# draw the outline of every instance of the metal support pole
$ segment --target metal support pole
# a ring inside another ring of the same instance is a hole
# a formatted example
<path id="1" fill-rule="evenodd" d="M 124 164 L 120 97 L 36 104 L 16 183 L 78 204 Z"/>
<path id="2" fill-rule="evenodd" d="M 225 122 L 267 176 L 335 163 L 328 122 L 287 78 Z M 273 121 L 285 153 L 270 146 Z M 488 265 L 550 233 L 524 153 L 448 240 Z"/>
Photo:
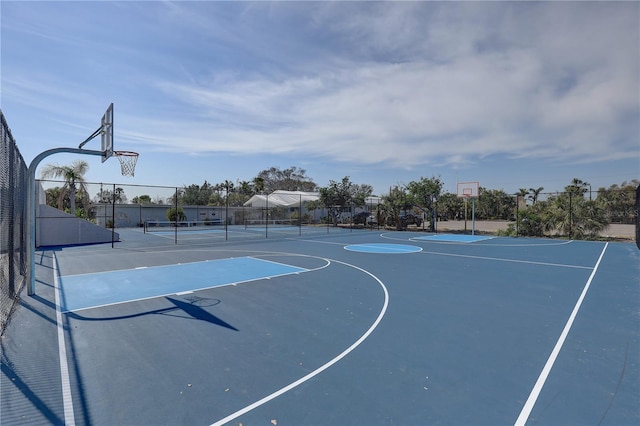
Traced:
<path id="1" fill-rule="evenodd" d="M 464 197 L 464 232 L 466 235 L 467 231 L 467 213 L 468 207 L 467 209 L 468 203 L 468 197 Z"/>
<path id="2" fill-rule="evenodd" d="M 570 191 L 568 195 L 569 195 L 569 238 L 571 238 L 572 232 L 573 217 L 572 214 L 572 192 Z"/>
<path id="3" fill-rule="evenodd" d="M 112 234 L 111 243 L 112 248 L 114 248 L 115 230 L 116 223 L 115 213 L 116 193 L 116 186 L 114 182 L 113 186 L 112 201 L 112 226 L 111 231 L 112 229 L 111 236 Z"/>
<path id="4" fill-rule="evenodd" d="M 226 191 L 225 212 L 225 241 L 229 240 L 228 239 L 228 226 L 229 220 L 228 220 L 229 200 L 229 185 L 227 182 L 226 187 Z"/>
<path id="5" fill-rule="evenodd" d="M 516 225 L 515 223 L 516 237 L 520 236 L 519 235 L 519 197 L 516 193 Z"/>
<path id="6" fill-rule="evenodd" d="M 27 251 L 27 258 L 28 268 L 27 272 L 28 278 L 28 293 L 31 297 L 36 294 L 35 289 L 35 260 L 36 238 L 36 210 L 37 206 L 36 199 L 36 180 L 35 176 L 37 167 L 43 159 L 51 155 L 59 153 L 67 153 L 102 156 L 103 151 L 85 150 L 78 148 L 54 148 L 41 153 L 32 160 L 28 169 L 28 185 L 27 208 L 27 234 L 29 237 L 29 247 Z"/>
<path id="7" fill-rule="evenodd" d="M 268 198 L 269 194 L 266 194 L 266 210 L 265 229 L 265 239 L 269 238 L 268 237 L 268 229 L 269 213 L 269 209 Z"/>
<path id="8" fill-rule="evenodd" d="M 475 198 L 472 198 L 472 235 L 475 235 Z"/>
<path id="9" fill-rule="evenodd" d="M 175 206 L 174 227 L 174 243 L 177 244 L 178 242 L 178 189 L 176 186 L 175 193 Z"/>

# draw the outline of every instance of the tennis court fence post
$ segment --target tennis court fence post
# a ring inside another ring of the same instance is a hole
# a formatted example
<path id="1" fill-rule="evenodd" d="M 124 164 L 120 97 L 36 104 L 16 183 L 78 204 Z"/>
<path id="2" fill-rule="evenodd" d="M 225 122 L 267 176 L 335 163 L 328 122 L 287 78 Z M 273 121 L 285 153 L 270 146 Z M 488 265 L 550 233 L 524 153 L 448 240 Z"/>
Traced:
<path id="1" fill-rule="evenodd" d="M 515 227 L 516 235 L 515 235 L 517 239 L 519 232 L 519 197 L 520 197 L 517 193 L 516 195 L 516 207 L 515 205 L 516 211 L 516 216 L 515 214 L 516 220 Z"/>
<path id="2" fill-rule="evenodd" d="M 112 201 L 112 217 L 111 238 L 111 247 L 114 248 L 115 233 L 116 221 L 115 213 L 116 195 L 116 186 L 114 182 L 113 186 Z"/>
<path id="3" fill-rule="evenodd" d="M 174 222 L 175 220 L 174 227 L 174 243 L 177 244 L 178 242 L 178 189 L 176 186 L 175 191 L 175 211 Z"/>
<path id="4" fill-rule="evenodd" d="M 636 218 L 636 245 L 640 250 L 640 184 L 636 189 L 636 210 L 635 214 Z"/>

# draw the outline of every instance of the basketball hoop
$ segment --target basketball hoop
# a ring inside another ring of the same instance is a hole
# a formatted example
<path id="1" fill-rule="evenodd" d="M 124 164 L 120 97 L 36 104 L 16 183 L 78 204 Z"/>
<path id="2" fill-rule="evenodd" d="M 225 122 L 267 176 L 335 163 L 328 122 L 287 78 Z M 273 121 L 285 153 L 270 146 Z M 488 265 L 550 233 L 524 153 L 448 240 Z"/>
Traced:
<path id="1" fill-rule="evenodd" d="M 114 151 L 114 155 L 117 157 L 120 162 L 121 166 L 121 172 L 123 176 L 134 176 L 135 168 L 139 154 L 135 152 L 129 151 Z"/>

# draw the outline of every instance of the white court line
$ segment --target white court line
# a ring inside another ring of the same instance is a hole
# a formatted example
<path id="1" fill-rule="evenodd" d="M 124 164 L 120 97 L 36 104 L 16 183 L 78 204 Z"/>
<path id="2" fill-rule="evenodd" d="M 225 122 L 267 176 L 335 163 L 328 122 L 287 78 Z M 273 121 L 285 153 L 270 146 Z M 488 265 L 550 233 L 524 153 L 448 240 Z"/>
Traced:
<path id="1" fill-rule="evenodd" d="M 570 330 L 593 279 L 598 269 L 600 263 L 608 246 L 606 242 L 604 247 L 582 292 L 558 340 L 545 365 L 532 390 L 520 414 L 515 423 L 516 426 L 525 425 L 550 372 Z"/>
<path id="2" fill-rule="evenodd" d="M 426 251 L 423 249 L 420 253 L 444 256 L 459 257 L 486 260 L 505 262 L 529 264 L 545 266 L 563 267 L 567 268 L 586 269 L 592 269 L 588 266 L 584 266 L 563 264 L 522 260 L 501 258 L 461 254 Z M 299 241 L 314 243 L 349 246 L 347 245 L 358 245 L 356 244 L 349 244 L 338 242 L 321 241 L 300 239 Z M 406 241 L 408 240 L 394 239 L 400 241 Z M 392 237 L 387 239 L 393 239 Z M 385 237 L 381 235 L 381 237 Z"/>
<path id="3" fill-rule="evenodd" d="M 345 357 L 359 346 L 377 327 L 386 313 L 389 301 L 389 295 L 387 289 L 379 278 L 367 271 L 354 265 L 339 261 L 333 260 L 332 261 L 361 271 L 370 276 L 379 283 L 384 293 L 384 301 L 383 306 L 377 318 L 367 331 L 355 342 L 345 350 L 337 356 L 317 369 L 296 381 L 265 397 L 247 406 L 212 424 L 211 426 L 221 426 L 254 409 L 274 399 L 318 375 Z"/>
<path id="4" fill-rule="evenodd" d="M 53 256 L 54 292 L 55 297 L 57 333 L 59 354 L 59 360 L 61 379 L 63 405 L 65 424 L 68 426 L 75 425 L 75 420 L 73 406 L 73 402 L 68 369 L 68 363 L 66 349 L 66 345 L 64 333 L 64 327 L 62 319 L 62 314 L 60 308 L 59 283 L 57 260 L 55 253 L 53 252 Z"/>
<path id="5" fill-rule="evenodd" d="M 541 247 L 565 245 L 573 243 L 575 240 L 570 240 L 558 242 L 552 242 L 536 244 L 521 243 L 511 244 L 501 244 L 495 243 L 487 244 L 483 244 L 482 240 L 472 244 L 473 246 L 490 247 Z M 403 238 L 398 238 L 387 235 L 391 233 L 387 233 L 389 232 L 380 234 L 381 238 L 400 241 L 413 241 L 421 237 L 408 236 Z M 465 243 L 446 241 L 429 240 L 423 239 L 418 241 L 441 244 L 444 245 L 464 245 L 469 246 L 469 242 Z M 491 236 L 491 240 L 498 238 L 502 239 L 509 238 L 515 241 L 515 237 L 507 237 Z M 522 239 L 526 241 L 526 238 Z"/>
<path id="6" fill-rule="evenodd" d="M 519 263 L 539 265 L 546 266 L 550 266 L 571 268 L 582 269 L 592 269 L 591 267 L 587 266 L 572 265 L 533 261 L 521 260 L 515 259 L 499 258 L 482 256 L 448 253 L 425 251 L 421 253 L 428 254 L 456 257 L 470 258 L 475 259 L 497 261 L 504 262 Z"/>

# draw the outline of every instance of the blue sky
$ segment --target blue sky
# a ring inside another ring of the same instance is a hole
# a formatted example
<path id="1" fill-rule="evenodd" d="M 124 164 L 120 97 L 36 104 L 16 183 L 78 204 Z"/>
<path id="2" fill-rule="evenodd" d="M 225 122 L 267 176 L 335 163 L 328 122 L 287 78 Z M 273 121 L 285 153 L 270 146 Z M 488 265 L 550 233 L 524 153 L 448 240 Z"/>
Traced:
<path id="1" fill-rule="evenodd" d="M 115 106 L 115 149 L 140 152 L 135 178 L 122 178 L 116 158 L 101 165 L 99 157 L 59 154 L 46 159 L 40 164 L 68 164 L 79 158 L 90 163 L 87 181 L 176 186 L 252 179 L 263 169 L 300 167 L 321 187 L 350 175 L 351 182 L 372 185 L 377 195 L 387 193 L 390 186 L 438 175 L 449 192 L 456 192 L 456 181 L 479 181 L 481 186 L 515 193 L 519 188 L 544 187 L 546 191 L 562 190 L 576 176 L 595 188 L 640 178 L 640 2 L 185 2 L 1 1 L 0 105 L 27 163 L 42 151 L 58 147 L 76 147 L 99 126 L 101 116 L 111 101 Z M 84 148 L 99 149 L 99 138 Z"/>

